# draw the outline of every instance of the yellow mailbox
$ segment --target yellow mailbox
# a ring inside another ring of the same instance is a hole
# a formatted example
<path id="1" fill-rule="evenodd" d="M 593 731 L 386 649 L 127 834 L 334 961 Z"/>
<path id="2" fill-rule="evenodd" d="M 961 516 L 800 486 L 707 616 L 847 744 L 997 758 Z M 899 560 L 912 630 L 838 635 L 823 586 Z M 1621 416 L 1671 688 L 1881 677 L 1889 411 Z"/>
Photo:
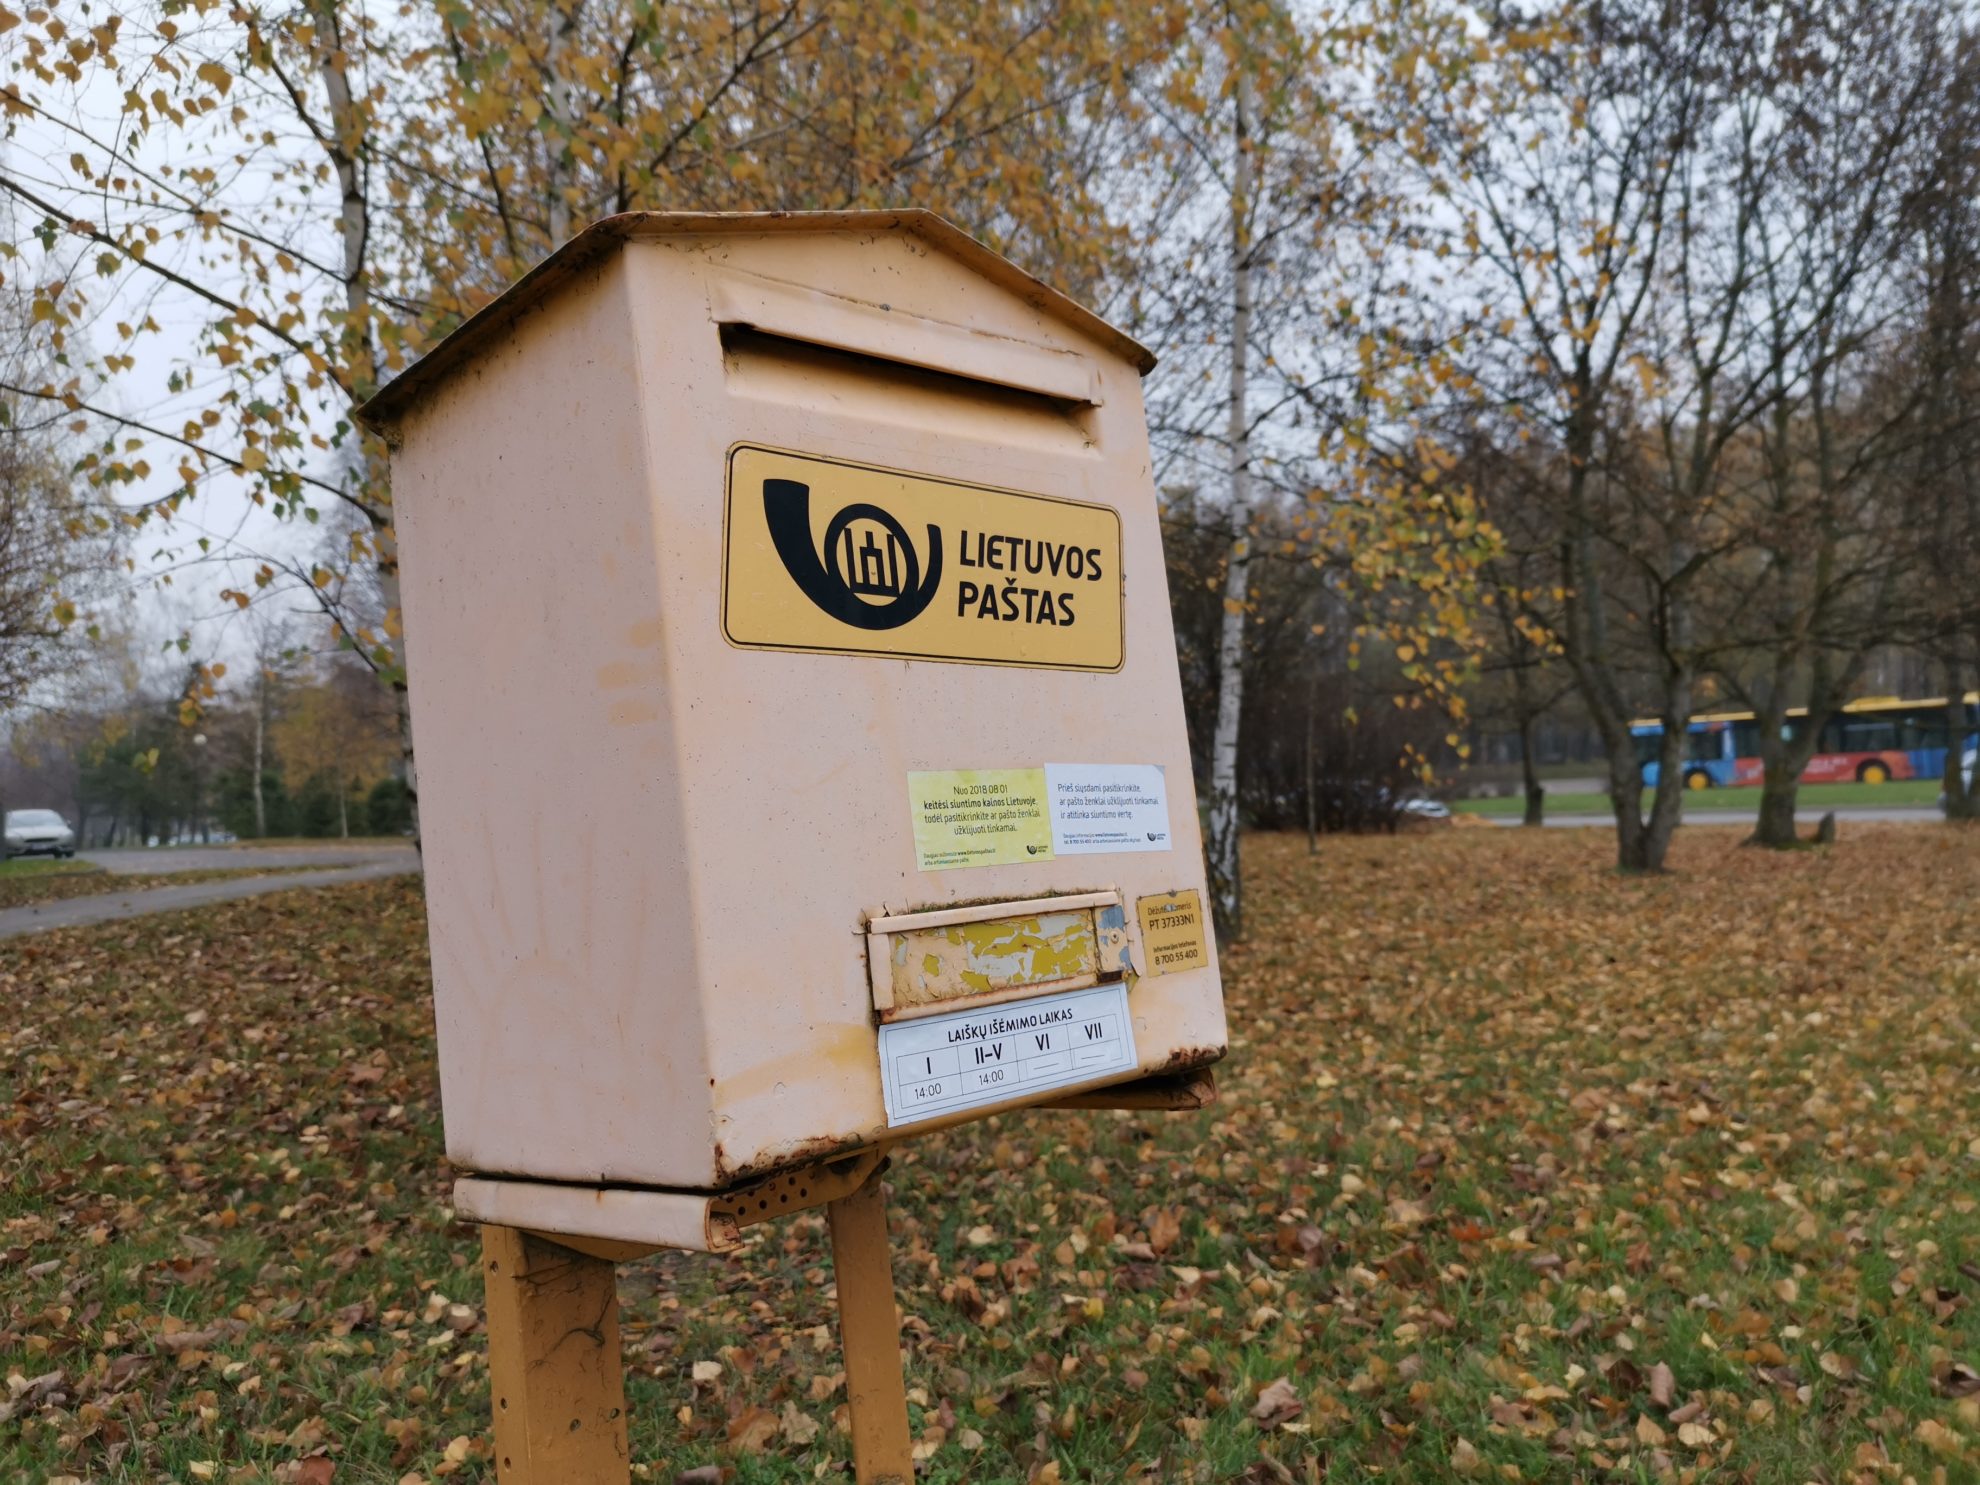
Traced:
<path id="1" fill-rule="evenodd" d="M 792 1168 L 998 1110 L 1092 1095 L 1152 1098 L 1221 1055 L 1226 1041 L 1139 378 L 1152 358 L 1120 332 L 932 214 L 904 211 L 759 215 L 632 214 L 600 222 L 566 245 L 374 398 L 362 415 L 392 443 L 446 1130 L 463 1216 L 541 1232 L 712 1249 L 734 1236 L 720 1198 Z"/>

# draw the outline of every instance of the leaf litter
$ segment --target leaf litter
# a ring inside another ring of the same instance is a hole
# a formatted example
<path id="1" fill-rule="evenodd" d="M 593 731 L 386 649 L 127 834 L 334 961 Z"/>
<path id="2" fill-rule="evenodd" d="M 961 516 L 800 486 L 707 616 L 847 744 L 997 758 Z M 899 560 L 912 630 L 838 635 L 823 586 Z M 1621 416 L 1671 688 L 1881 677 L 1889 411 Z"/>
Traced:
<path id="1" fill-rule="evenodd" d="M 1201 1115 L 1020 1113 L 912 1142 L 896 1158 L 890 1198 L 917 1460 L 927 1481 L 1526 1480 L 1948 1481 L 1980 1475 L 1980 939 L 1980 833 L 1895 827 L 1857 831 L 1835 850 L 1781 856 L 1738 849 L 1728 831 L 1685 831 L 1670 876 L 1638 881 L 1607 873 L 1604 832 L 1462 832 L 1383 839 L 1248 841 L 1253 935 L 1224 956 L 1233 1042 L 1217 1105 Z M 0 1065 L 12 1070 L 0 1138 L 0 1475 L 40 1480 L 212 1480 L 401 1485 L 492 1476 L 476 1239 L 446 1208 L 419 888 L 401 881 L 282 896 L 9 943 L 0 959 Z M 621 1270 L 635 1478 L 754 1483 L 844 1476 L 849 1448 L 822 1216 L 757 1227 L 736 1259 L 670 1254 Z"/>

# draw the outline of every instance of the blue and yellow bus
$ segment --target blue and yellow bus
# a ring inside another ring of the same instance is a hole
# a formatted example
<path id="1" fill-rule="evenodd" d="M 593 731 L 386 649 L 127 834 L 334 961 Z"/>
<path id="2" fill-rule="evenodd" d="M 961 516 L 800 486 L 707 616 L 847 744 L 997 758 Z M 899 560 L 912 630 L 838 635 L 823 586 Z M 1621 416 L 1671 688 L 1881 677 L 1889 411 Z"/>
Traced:
<path id="1" fill-rule="evenodd" d="M 1879 784 L 1895 779 L 1942 779 L 1949 739 L 1946 698 L 1872 697 L 1850 702 L 1824 724 L 1815 752 L 1801 778 L 1805 783 L 1857 782 Z M 1747 711 L 1694 714 L 1688 725 L 1683 759 L 1684 785 L 1690 789 L 1757 785 L 1763 776 L 1754 713 Z M 1646 787 L 1656 786 L 1663 727 L 1654 719 L 1632 722 Z M 1980 693 L 1967 693 L 1963 707 L 1967 729 L 1961 751 L 1973 749 L 1980 721 Z M 1788 712 L 1789 728 L 1806 727 L 1806 708 L 1794 708 Z"/>

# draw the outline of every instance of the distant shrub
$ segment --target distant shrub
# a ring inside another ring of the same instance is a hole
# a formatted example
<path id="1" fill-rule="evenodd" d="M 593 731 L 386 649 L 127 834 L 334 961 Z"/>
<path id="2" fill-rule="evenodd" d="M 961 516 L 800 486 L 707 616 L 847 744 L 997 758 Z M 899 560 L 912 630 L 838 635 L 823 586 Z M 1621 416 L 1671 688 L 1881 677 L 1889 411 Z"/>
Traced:
<path id="1" fill-rule="evenodd" d="M 401 835 L 411 831 L 413 816 L 411 794 L 403 780 L 389 777 L 374 784 L 365 801 L 364 808 L 367 833 L 374 835 Z"/>

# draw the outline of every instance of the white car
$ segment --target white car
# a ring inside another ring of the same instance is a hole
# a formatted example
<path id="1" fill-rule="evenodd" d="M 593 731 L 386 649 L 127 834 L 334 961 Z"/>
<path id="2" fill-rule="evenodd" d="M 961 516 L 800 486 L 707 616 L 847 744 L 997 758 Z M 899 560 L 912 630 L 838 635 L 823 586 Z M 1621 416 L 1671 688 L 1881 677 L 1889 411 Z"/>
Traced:
<path id="1" fill-rule="evenodd" d="M 41 854 L 64 858 L 74 856 L 76 842 L 74 833 L 62 816 L 51 810 L 25 809 L 5 812 L 4 830 L 0 830 L 0 859 Z"/>
<path id="2" fill-rule="evenodd" d="M 1406 817 L 1430 820 L 1449 820 L 1452 812 L 1448 804 L 1443 801 L 1421 795 L 1412 795 L 1402 799 L 1398 806 L 1399 814 Z"/>

